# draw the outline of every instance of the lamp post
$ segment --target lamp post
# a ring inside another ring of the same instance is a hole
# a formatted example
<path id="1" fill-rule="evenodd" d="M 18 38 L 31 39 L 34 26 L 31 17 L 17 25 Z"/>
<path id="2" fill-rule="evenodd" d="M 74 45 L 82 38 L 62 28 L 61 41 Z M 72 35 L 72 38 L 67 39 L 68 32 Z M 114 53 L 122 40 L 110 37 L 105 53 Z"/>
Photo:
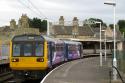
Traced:
<path id="1" fill-rule="evenodd" d="M 101 33 L 102 29 L 101 31 L 102 25 L 101 27 L 101 22 L 97 21 L 86 21 L 86 24 L 99 24 L 100 26 L 100 66 L 102 66 L 102 40 Z"/>
<path id="2" fill-rule="evenodd" d="M 105 47 L 104 56 L 106 62 L 107 54 L 106 47 L 107 49 L 106 44 L 106 39 L 107 41 L 106 36 L 106 30 L 102 30 L 104 33 L 104 43 Z"/>
<path id="3" fill-rule="evenodd" d="M 100 66 L 102 66 L 102 44 L 101 31 L 102 31 L 101 28 L 101 22 L 95 22 L 95 23 L 100 25 Z"/>
<path id="4" fill-rule="evenodd" d="M 114 39 L 114 51 L 113 62 L 113 66 L 117 68 L 117 64 L 116 53 L 116 38 L 115 31 L 116 33 L 115 22 L 116 22 L 115 17 L 116 17 L 115 14 L 116 6 L 116 2 L 106 2 L 103 4 L 112 5 L 114 10 L 113 12 L 114 12 L 113 18 L 114 16 L 114 29 L 113 33 Z M 117 80 L 117 72 L 113 67 L 113 80 Z"/>
<path id="5" fill-rule="evenodd" d="M 105 35 L 104 33 L 105 37 L 105 62 L 107 57 L 106 54 L 107 56 L 106 47 L 107 49 L 106 44 L 106 29 L 105 31 Z"/>

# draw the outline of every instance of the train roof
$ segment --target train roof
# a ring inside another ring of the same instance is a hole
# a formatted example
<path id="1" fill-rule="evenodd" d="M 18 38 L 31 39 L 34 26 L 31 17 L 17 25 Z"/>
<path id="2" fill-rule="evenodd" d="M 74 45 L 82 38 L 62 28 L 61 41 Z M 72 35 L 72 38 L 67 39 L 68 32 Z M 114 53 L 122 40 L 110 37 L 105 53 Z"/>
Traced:
<path id="1" fill-rule="evenodd" d="M 49 41 L 49 42 L 62 43 L 64 42 L 60 40 L 52 37 L 44 36 L 43 36 L 45 40 Z"/>
<path id="2" fill-rule="evenodd" d="M 12 41 L 43 41 L 44 39 L 45 38 L 39 35 L 33 34 L 23 34 L 21 35 L 17 35 L 12 38 Z"/>
<path id="3" fill-rule="evenodd" d="M 41 35 L 31 34 L 21 34 L 23 35 L 18 35 L 13 37 L 12 41 L 44 41 L 45 40 L 49 42 L 54 42 L 56 44 L 57 43 L 61 43 L 72 44 L 76 44 L 77 45 L 82 43 L 80 42 L 73 41 L 67 40 L 62 40 L 56 39 L 52 37 L 49 37 L 45 35 Z"/>
<path id="4" fill-rule="evenodd" d="M 59 43 L 63 42 L 63 41 L 53 38 L 49 37 L 45 35 L 41 35 L 31 34 L 24 34 L 20 35 L 17 35 L 13 37 L 12 41 L 42 41 L 47 40 L 49 42 L 53 42 L 58 43 L 59 41 Z"/>

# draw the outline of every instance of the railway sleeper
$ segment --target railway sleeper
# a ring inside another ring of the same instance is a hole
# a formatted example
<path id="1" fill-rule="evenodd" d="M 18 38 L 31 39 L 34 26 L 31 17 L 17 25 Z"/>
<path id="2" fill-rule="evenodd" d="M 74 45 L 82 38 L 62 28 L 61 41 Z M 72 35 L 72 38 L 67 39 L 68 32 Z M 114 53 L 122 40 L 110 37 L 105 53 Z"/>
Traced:
<path id="1" fill-rule="evenodd" d="M 0 74 L 0 83 L 1 83 L 9 79 L 13 78 L 13 76 L 12 72 L 8 72 L 6 73 Z"/>

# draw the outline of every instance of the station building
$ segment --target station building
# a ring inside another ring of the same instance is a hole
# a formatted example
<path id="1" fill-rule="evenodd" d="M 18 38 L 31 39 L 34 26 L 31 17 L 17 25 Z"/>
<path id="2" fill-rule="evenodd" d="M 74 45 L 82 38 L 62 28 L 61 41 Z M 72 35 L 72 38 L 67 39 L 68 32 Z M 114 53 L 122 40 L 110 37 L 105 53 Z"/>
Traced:
<path id="1" fill-rule="evenodd" d="M 83 43 L 84 53 L 88 53 L 99 54 L 100 44 L 100 27 L 91 27 L 90 24 L 88 24 L 83 21 L 78 21 L 80 20 L 76 17 L 74 17 L 72 21 L 65 21 L 64 17 L 62 16 L 60 16 L 59 21 L 54 23 L 52 23 L 52 27 L 50 27 L 50 36 L 51 36 L 58 39 L 63 39 L 68 40 L 79 41 Z M 101 38 L 103 53 L 104 51 L 105 46 L 106 44 L 107 52 L 107 53 L 111 54 L 113 50 L 113 29 L 112 29 L 109 27 L 107 27 L 101 26 Z M 116 27 L 116 39 L 117 49 L 122 49 L 122 42 L 124 38 L 122 33 L 120 32 L 118 27 Z"/>

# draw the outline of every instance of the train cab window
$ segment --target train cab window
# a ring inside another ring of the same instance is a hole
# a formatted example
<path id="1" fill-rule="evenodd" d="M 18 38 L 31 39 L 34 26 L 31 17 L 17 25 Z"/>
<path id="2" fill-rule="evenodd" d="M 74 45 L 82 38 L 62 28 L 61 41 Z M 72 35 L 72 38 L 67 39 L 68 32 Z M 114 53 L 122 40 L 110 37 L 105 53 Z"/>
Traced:
<path id="1" fill-rule="evenodd" d="M 35 48 L 35 55 L 38 56 L 43 56 L 43 44 L 40 43 L 36 43 Z"/>
<path id="2" fill-rule="evenodd" d="M 31 56 L 32 54 L 32 44 L 24 44 L 23 49 L 24 47 L 24 56 Z"/>
<path id="3" fill-rule="evenodd" d="M 13 47 L 13 56 L 20 56 L 20 53 L 21 49 L 20 51 L 21 47 L 21 44 L 14 44 Z"/>

